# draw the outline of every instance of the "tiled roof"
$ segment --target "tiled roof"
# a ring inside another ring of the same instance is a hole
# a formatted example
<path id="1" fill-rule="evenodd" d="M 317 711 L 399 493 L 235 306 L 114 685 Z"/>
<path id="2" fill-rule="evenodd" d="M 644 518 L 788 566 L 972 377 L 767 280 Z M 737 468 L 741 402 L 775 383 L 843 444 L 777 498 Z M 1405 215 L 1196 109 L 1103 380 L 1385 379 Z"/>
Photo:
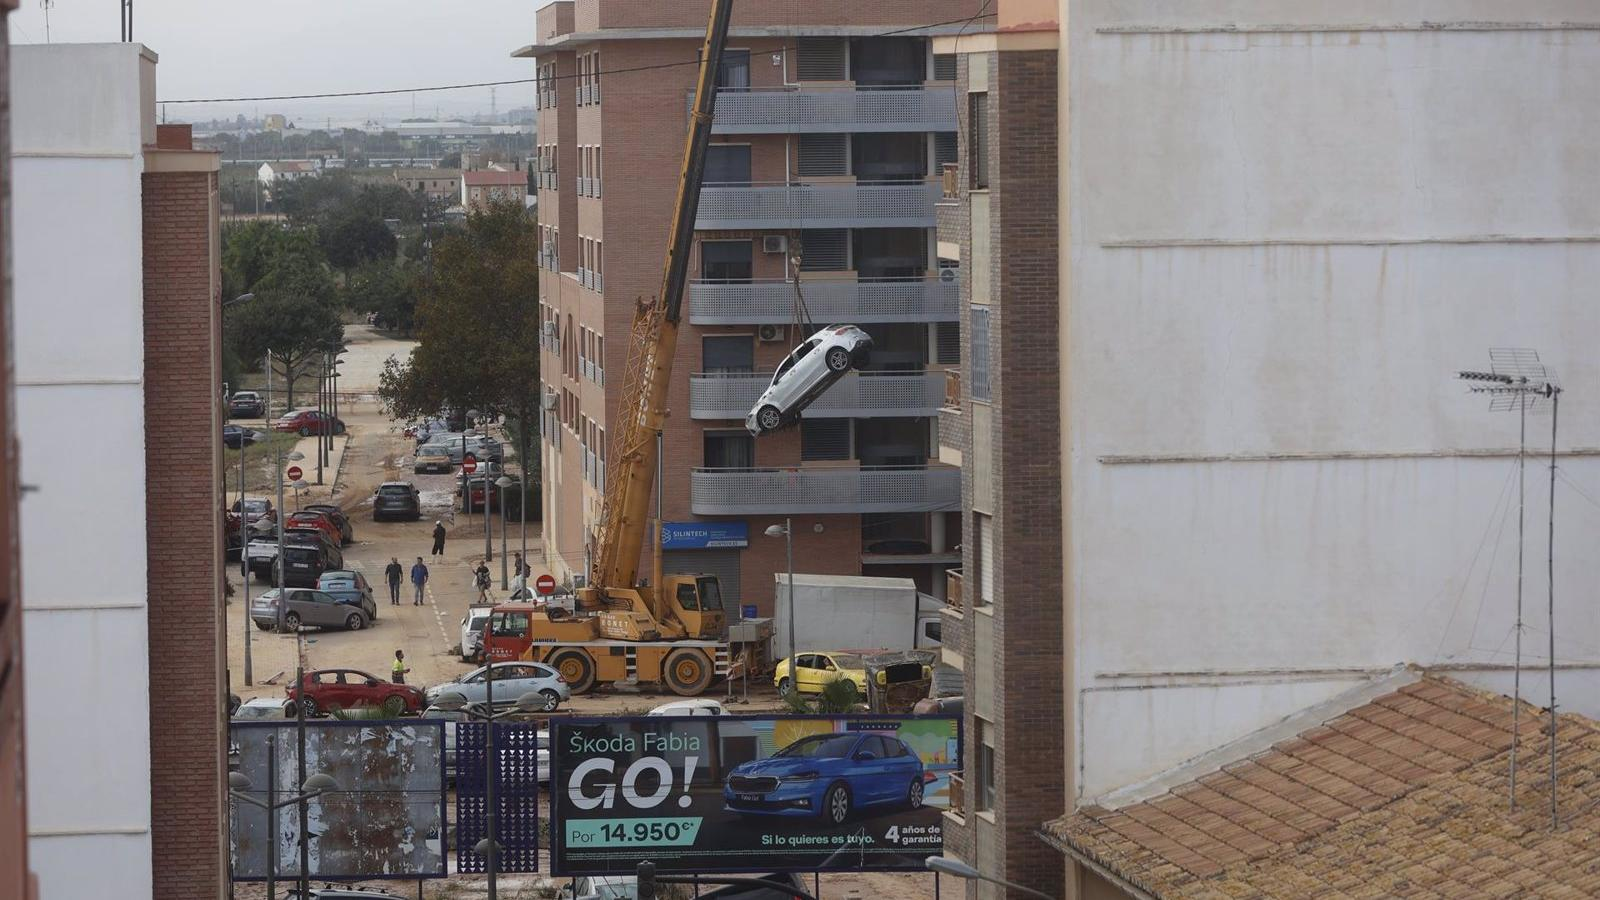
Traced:
<path id="1" fill-rule="evenodd" d="M 309 161 L 274 161 L 269 164 L 275 172 L 307 172 L 314 171 L 315 167 L 313 163 Z"/>
<path id="2" fill-rule="evenodd" d="M 1558 732 L 1558 805 L 1562 827 L 1552 833 L 1550 821 L 1548 717 L 1524 703 L 1520 724 L 1517 812 L 1508 810 L 1508 763 L 1513 715 L 1511 699 L 1427 675 L 1247 758 L 1172 788 L 1164 795 L 1113 810 L 1091 805 L 1046 825 L 1047 835 L 1118 878 L 1162 900 L 1213 900 L 1377 898 L 1600 898 L 1600 727 L 1581 716 L 1561 716 Z"/>
<path id="3" fill-rule="evenodd" d="M 526 185 L 526 174 L 520 170 L 512 171 L 475 170 L 462 173 L 468 186 L 483 186 Z"/>

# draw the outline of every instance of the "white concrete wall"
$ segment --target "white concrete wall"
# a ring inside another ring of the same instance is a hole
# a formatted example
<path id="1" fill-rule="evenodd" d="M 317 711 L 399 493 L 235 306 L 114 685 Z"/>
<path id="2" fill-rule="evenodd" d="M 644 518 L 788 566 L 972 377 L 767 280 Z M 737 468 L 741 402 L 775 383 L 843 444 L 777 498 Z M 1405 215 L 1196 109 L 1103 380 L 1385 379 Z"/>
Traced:
<path id="1" fill-rule="evenodd" d="M 1600 21 L 1600 9 L 1582 0 L 1331 2 L 1087 0 L 1062 6 L 1071 128 L 1063 202 L 1070 215 L 1064 407 L 1070 442 L 1070 575 L 1079 641 L 1074 650 L 1081 796 L 1095 797 L 1254 730 L 1398 662 L 1476 667 L 1510 663 L 1517 544 L 1511 455 L 1473 455 L 1517 446 L 1517 416 L 1492 412 L 1452 377 L 1457 368 L 1486 368 L 1489 346 L 1536 347 L 1569 389 L 1561 414 L 1562 474 L 1557 497 L 1557 660 L 1600 667 L 1600 557 L 1600 358 L 1600 154 L 1600 29 L 1559 24 Z M 1530 465 L 1526 660 L 1546 662 L 1544 538 L 1548 470 Z M 1563 672 L 1558 687 L 1565 709 L 1600 714 L 1600 678 L 1593 669 Z M 1533 446 L 1548 447 L 1549 416 L 1529 420 Z M 1523 680 L 1535 703 L 1543 678 Z"/>
<path id="2" fill-rule="evenodd" d="M 15 372 L 22 473 L 21 536 L 26 662 L 30 861 L 38 875 L 42 900 L 151 896 L 149 704 L 145 539 L 141 229 L 142 144 L 153 139 L 154 56 L 135 44 L 16 46 L 11 49 Z"/>

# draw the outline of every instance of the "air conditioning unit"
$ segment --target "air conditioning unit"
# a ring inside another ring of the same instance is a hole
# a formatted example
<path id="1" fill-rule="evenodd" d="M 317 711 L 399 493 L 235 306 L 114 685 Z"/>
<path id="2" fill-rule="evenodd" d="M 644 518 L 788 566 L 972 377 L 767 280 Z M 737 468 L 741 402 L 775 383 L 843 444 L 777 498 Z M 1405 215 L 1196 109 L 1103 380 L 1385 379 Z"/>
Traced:
<path id="1" fill-rule="evenodd" d="M 546 386 L 542 396 L 542 404 L 544 409 L 551 410 L 556 407 L 558 400 L 556 389 Z"/>
<path id="2" fill-rule="evenodd" d="M 759 341 L 768 343 L 784 341 L 786 337 L 785 330 L 785 326 L 768 324 L 758 326 L 758 337 Z"/>
<path id="3" fill-rule="evenodd" d="M 543 333 L 546 337 L 557 338 L 557 327 L 555 321 L 548 321 L 543 324 Z"/>
<path id="4" fill-rule="evenodd" d="M 953 267 L 941 267 L 939 270 L 939 280 L 944 283 L 953 283 L 957 280 L 959 272 L 957 268 Z"/>
<path id="5" fill-rule="evenodd" d="M 762 238 L 762 249 L 765 254 L 782 254 L 787 252 L 788 246 L 788 239 L 786 235 L 764 235 Z"/>

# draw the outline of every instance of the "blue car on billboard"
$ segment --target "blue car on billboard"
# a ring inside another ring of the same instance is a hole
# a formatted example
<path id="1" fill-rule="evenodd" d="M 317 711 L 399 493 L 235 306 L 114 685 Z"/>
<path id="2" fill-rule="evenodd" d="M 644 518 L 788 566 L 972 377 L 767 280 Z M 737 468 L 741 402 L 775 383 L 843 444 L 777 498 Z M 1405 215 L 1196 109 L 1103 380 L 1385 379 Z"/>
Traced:
<path id="1" fill-rule="evenodd" d="M 842 825 L 855 809 L 891 805 L 921 808 L 928 778 L 920 758 L 905 742 L 891 735 L 865 732 L 813 734 L 790 744 L 771 757 L 743 763 L 732 770 L 725 785 L 724 798 L 727 810 L 744 815 L 767 815 L 818 818 L 831 825 Z"/>

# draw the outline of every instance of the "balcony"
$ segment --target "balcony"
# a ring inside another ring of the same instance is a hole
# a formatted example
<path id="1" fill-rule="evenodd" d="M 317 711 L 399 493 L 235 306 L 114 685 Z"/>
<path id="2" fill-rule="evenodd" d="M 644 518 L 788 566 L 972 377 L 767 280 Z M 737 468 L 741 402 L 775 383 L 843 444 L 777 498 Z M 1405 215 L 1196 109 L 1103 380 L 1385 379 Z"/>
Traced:
<path id="1" fill-rule="evenodd" d="M 717 95 L 712 130 L 714 134 L 779 134 L 873 132 L 917 132 L 954 131 L 958 129 L 954 93 L 948 84 L 941 87 L 914 86 L 859 89 L 847 86 L 817 86 L 764 89 L 720 90 Z M 692 108 L 692 95 L 686 100 L 686 111 Z"/>
<path id="2" fill-rule="evenodd" d="M 941 178 L 942 200 L 958 200 L 960 196 L 959 166 L 955 163 L 944 163 L 941 167 Z"/>
<path id="3" fill-rule="evenodd" d="M 960 469 L 938 466 L 900 467 L 749 469 L 695 469 L 691 475 L 691 506 L 695 515 L 757 515 L 948 511 L 960 508 Z"/>
<path id="4" fill-rule="evenodd" d="M 963 574 L 961 569 L 947 569 L 946 574 L 946 605 L 964 611 Z"/>
<path id="5" fill-rule="evenodd" d="M 881 184 L 819 183 L 716 185 L 702 188 L 695 228 L 702 230 L 721 230 L 880 227 L 934 228 L 935 205 L 943 190 L 937 180 Z"/>
<path id="6" fill-rule="evenodd" d="M 943 395 L 943 375 L 937 372 L 900 373 L 896 372 L 863 372 L 846 375 L 807 408 L 807 415 L 822 417 L 861 418 L 889 416 L 900 417 L 924 417 L 936 415 Z M 771 381 L 771 374 L 732 375 L 722 374 L 699 374 L 691 376 L 690 412 L 693 419 L 743 419 Z"/>
<path id="7" fill-rule="evenodd" d="M 953 274 L 947 277 L 930 277 L 907 279 L 802 279 L 801 288 L 807 308 L 815 322 L 887 323 L 956 321 L 959 317 L 959 282 Z M 690 323 L 700 325 L 745 324 L 788 324 L 794 320 L 795 292 L 792 281 L 781 279 L 735 282 L 697 281 L 690 284 L 689 311 Z"/>

